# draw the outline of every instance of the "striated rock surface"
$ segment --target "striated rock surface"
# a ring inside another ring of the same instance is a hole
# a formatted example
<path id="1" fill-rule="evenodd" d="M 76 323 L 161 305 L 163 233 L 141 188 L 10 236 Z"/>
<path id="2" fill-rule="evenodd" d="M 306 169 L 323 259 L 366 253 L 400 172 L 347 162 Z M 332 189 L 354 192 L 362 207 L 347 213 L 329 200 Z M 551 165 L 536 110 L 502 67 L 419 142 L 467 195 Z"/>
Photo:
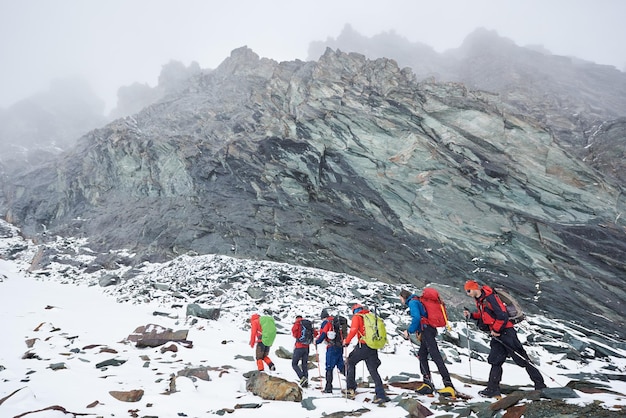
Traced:
<path id="1" fill-rule="evenodd" d="M 620 185 L 625 187 L 624 176 L 613 171 L 614 165 L 624 169 L 624 135 L 608 134 L 612 141 L 606 141 L 599 131 L 608 130 L 626 115 L 626 73 L 608 65 L 601 65 L 575 58 L 555 55 L 541 46 L 533 45 L 519 46 L 509 39 L 499 36 L 496 32 L 480 28 L 469 34 L 459 47 L 439 54 L 433 48 L 418 42 L 412 42 L 394 33 L 386 33 L 369 37 L 362 36 L 347 25 L 338 37 L 310 43 L 309 59 L 317 59 L 329 47 L 344 51 L 362 53 L 371 59 L 382 57 L 396 60 L 400 66 L 408 66 L 414 71 L 418 80 L 429 78 L 445 81 L 461 82 L 470 88 L 488 91 L 498 95 L 508 112 L 539 120 L 562 146 L 586 161 L 591 161 L 593 152 L 590 148 L 600 141 L 603 149 L 613 151 L 602 155 L 605 164 L 591 164 L 594 168 L 617 179 Z"/>
<path id="2" fill-rule="evenodd" d="M 118 120 L 83 137 L 77 147 L 52 163 L 6 183 L 4 198 L 7 219 L 38 239 L 59 235 L 88 237 L 94 250 L 128 248 L 138 254 L 136 261 L 166 259 L 186 252 L 228 254 L 243 258 L 275 260 L 394 282 L 411 282 L 419 287 L 432 280 L 459 286 L 471 275 L 491 284 L 505 285 L 524 301 L 529 311 L 543 311 L 618 334 L 623 332 L 626 238 L 623 215 L 626 202 L 621 190 L 560 146 L 546 129 L 534 119 L 513 115 L 498 96 L 453 83 L 417 82 L 413 72 L 388 59 L 368 60 L 362 55 L 329 50 L 316 62 L 278 62 L 259 58 L 253 51 L 241 47 L 211 73 L 197 75 L 182 94 L 173 95 L 131 117 Z"/>

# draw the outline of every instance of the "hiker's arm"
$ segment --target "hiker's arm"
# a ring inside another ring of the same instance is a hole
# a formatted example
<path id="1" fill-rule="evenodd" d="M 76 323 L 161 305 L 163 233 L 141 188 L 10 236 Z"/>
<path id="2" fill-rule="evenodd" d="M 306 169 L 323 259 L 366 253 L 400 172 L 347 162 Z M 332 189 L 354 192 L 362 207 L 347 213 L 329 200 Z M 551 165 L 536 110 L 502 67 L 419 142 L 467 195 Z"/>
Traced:
<path id="1" fill-rule="evenodd" d="M 420 307 L 420 302 L 414 299 L 410 301 L 408 305 L 410 310 L 411 319 L 412 319 L 410 324 L 407 330 L 408 334 L 412 334 L 417 332 L 421 330 L 421 321 L 422 317 Z"/>
<path id="2" fill-rule="evenodd" d="M 466 307 L 464 307 L 464 316 L 473 320 L 478 320 L 480 317 L 480 313 L 477 311 L 471 311 Z"/>
<path id="3" fill-rule="evenodd" d="M 354 315 L 351 322 L 351 326 L 349 332 L 347 336 L 344 340 L 344 346 L 346 346 L 350 344 L 350 342 L 354 336 L 358 334 L 360 327 L 361 329 L 362 319 L 360 315 Z"/>
<path id="4" fill-rule="evenodd" d="M 258 331 L 259 324 L 257 321 L 253 321 L 251 324 L 251 331 L 250 342 L 250 346 L 253 347 L 256 342 L 257 335 Z"/>
<path id="5" fill-rule="evenodd" d="M 506 311 L 502 309 L 497 297 L 493 293 L 486 298 L 489 304 L 494 315 L 494 322 L 491 327 L 496 333 L 502 333 L 507 325 L 509 319 Z"/>

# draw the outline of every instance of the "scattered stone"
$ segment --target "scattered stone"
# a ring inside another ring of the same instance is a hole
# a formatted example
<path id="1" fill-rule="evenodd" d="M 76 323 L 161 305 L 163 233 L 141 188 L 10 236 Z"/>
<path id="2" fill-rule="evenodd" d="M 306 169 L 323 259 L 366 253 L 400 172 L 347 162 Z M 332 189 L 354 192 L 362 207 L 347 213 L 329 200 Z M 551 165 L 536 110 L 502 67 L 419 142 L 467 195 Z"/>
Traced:
<path id="1" fill-rule="evenodd" d="M 125 402 L 135 402 L 140 401 L 144 394 L 144 392 L 141 388 L 137 390 L 125 391 L 109 391 L 109 394 L 118 400 Z"/>
<path id="2" fill-rule="evenodd" d="M 282 378 L 271 376 L 263 372 L 258 371 L 254 371 L 247 374 L 247 378 L 246 389 L 256 395 L 267 400 L 274 400 L 298 402 L 302 402 L 302 391 L 296 382 L 290 382 Z"/>
<path id="3" fill-rule="evenodd" d="M 141 348 L 150 347 L 157 347 L 171 341 L 185 343 L 188 345 L 192 345 L 191 341 L 187 341 L 188 330 L 181 330 L 177 331 L 154 324 L 147 324 L 149 325 L 137 327 L 134 332 L 127 337 L 126 340 L 136 343 L 136 346 Z"/>
<path id="4" fill-rule="evenodd" d="M 61 362 L 59 363 L 54 363 L 49 365 L 49 368 L 55 371 L 58 370 L 66 369 L 66 367 L 65 363 Z"/>
<path id="5" fill-rule="evenodd" d="M 193 316 L 206 319 L 213 320 L 218 320 L 220 315 L 220 308 L 208 308 L 208 309 L 200 307 L 198 304 L 187 304 L 186 315 L 189 316 Z"/>
<path id="6" fill-rule="evenodd" d="M 209 367 L 198 367 L 196 368 L 186 368 L 180 371 L 178 371 L 177 375 L 192 378 L 194 377 L 206 381 L 212 381 L 208 373 Z"/>
<path id="7" fill-rule="evenodd" d="M 98 368 L 102 368 L 110 366 L 112 366 L 116 367 L 121 365 L 125 363 L 127 360 L 123 360 L 112 358 L 114 359 L 110 359 L 97 363 L 95 367 Z"/>
<path id="8" fill-rule="evenodd" d="M 161 347 L 160 351 L 161 353 L 170 352 L 176 353 L 178 350 L 177 346 L 174 344 L 172 344 L 166 347 Z"/>

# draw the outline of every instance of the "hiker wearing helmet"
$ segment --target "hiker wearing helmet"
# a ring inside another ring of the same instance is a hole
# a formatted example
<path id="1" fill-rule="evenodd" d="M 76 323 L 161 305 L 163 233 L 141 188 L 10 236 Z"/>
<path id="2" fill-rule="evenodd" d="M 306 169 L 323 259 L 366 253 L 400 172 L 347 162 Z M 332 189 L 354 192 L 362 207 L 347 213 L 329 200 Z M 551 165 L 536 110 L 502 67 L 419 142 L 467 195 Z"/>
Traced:
<path id="1" fill-rule="evenodd" d="M 356 383 L 355 376 L 356 364 L 361 361 L 365 361 L 366 366 L 375 384 L 375 397 L 372 403 L 381 404 L 391 400 L 386 396 L 381 378 L 378 372 L 378 368 L 381 364 L 377 350 L 369 347 L 364 340 L 365 330 L 364 316 L 370 312 L 360 304 L 353 304 L 352 309 L 353 315 L 348 335 L 344 340 L 344 346 L 347 347 L 356 335 L 358 339 L 357 344 L 351 353 L 347 356 L 346 367 L 347 371 L 346 376 L 346 396 L 354 399 L 356 395 Z"/>
<path id="2" fill-rule="evenodd" d="M 415 390 L 421 394 L 429 395 L 433 393 L 434 387 L 431 379 L 431 375 L 428 360 L 428 355 L 434 361 L 443 380 L 444 388 L 437 391 L 440 395 L 455 397 L 456 392 L 452 383 L 449 372 L 445 364 L 436 342 L 437 328 L 423 321 L 428 315 L 427 311 L 423 304 L 418 296 L 403 289 L 399 295 L 401 302 L 409 308 L 412 320 L 407 330 L 404 331 L 404 337 L 409 340 L 410 334 L 415 333 L 420 344 L 418 355 L 421 372 L 423 376 L 423 384 Z"/>
<path id="3" fill-rule="evenodd" d="M 269 357 L 269 352 L 276 335 L 276 329 L 274 319 L 270 316 L 260 316 L 257 312 L 251 316 L 250 322 L 251 324 L 250 347 L 253 347 L 256 343 L 256 360 L 258 371 L 264 371 L 264 363 L 267 364 L 271 371 L 275 371 L 275 365 Z"/>
<path id="4" fill-rule="evenodd" d="M 491 365 L 487 387 L 478 394 L 484 397 L 500 397 L 500 383 L 503 371 L 503 365 L 507 357 L 511 357 L 518 366 L 525 368 L 534 385 L 536 391 L 546 387 L 544 380 L 540 372 L 532 363 L 518 338 L 513 324 L 509 319 L 505 306 L 492 288 L 486 285 L 480 286 L 475 280 L 469 280 L 463 285 L 467 295 L 475 300 L 477 311 L 471 312 L 465 308 L 463 313 L 466 318 L 477 320 L 480 329 L 488 330 L 492 338 L 490 344 L 490 351 L 487 362 Z"/>

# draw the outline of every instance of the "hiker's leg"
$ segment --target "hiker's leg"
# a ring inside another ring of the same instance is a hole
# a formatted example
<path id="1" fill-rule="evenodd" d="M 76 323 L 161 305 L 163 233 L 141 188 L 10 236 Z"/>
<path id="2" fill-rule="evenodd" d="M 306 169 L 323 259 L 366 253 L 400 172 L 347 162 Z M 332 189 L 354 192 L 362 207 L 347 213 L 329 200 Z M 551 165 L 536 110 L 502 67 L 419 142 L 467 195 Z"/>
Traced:
<path id="1" fill-rule="evenodd" d="M 308 367 L 309 351 L 309 347 L 306 347 L 302 356 L 301 365 L 302 372 L 304 377 L 308 378 Z"/>
<path id="2" fill-rule="evenodd" d="M 502 367 L 508 355 L 507 350 L 504 345 L 492 338 L 490 345 L 491 349 L 488 358 L 488 363 L 492 365 L 489 375 L 489 378 L 487 388 L 496 391 L 500 392 L 500 386 L 499 386 L 502 376 L 503 371 Z"/>
<path id="3" fill-rule="evenodd" d="M 500 337 L 503 343 L 512 349 L 509 354 L 516 364 L 521 367 L 525 368 L 536 389 L 540 389 L 546 387 L 543 377 L 538 369 L 531 363 L 528 355 L 520 341 L 514 329 L 507 329 Z"/>
<path id="4" fill-rule="evenodd" d="M 427 344 L 424 343 L 424 335 L 422 335 L 422 340 L 418 352 L 418 356 L 421 374 L 423 375 L 423 379 L 426 380 L 426 379 L 430 380 L 430 371 L 428 363 L 428 349 Z"/>
<path id="5" fill-rule="evenodd" d="M 365 345 L 358 344 L 348 356 L 346 364 L 347 371 L 346 380 L 346 385 L 347 389 L 356 390 L 356 381 L 355 374 L 356 364 L 362 360 L 363 360 L 363 355 L 362 350 Z"/>
<path id="6" fill-rule="evenodd" d="M 341 374 L 345 376 L 346 372 L 346 368 L 343 355 L 343 348 L 339 347 L 338 346 L 337 355 L 337 364 L 336 364 Z"/>
<path id="7" fill-rule="evenodd" d="M 422 334 L 422 339 L 421 344 L 426 346 L 428 352 L 431 358 L 436 365 L 439 372 L 442 378 L 444 386 L 453 386 L 451 380 L 449 372 L 446 366 L 437 344 L 436 339 L 437 332 L 436 328 L 430 326 L 426 326 Z"/>
<path id="8" fill-rule="evenodd" d="M 337 353 L 341 353 L 336 349 L 339 347 L 328 346 L 326 353 L 326 370 L 330 370 L 332 371 L 333 369 L 338 363 L 340 356 L 341 355 Z"/>
<path id="9" fill-rule="evenodd" d="M 381 362 L 378 356 L 378 351 L 370 348 L 366 346 L 363 350 L 367 350 L 367 354 L 365 360 L 366 366 L 371 377 L 374 382 L 375 386 L 375 393 L 378 398 L 386 398 L 382 380 L 378 372 L 378 367 L 380 366 Z"/>
<path id="10" fill-rule="evenodd" d="M 270 347 L 268 346 L 263 345 L 263 360 L 270 368 L 274 366 L 272 361 L 269 356 Z M 262 346 L 262 343 L 258 343 L 261 344 Z"/>
<path id="11" fill-rule="evenodd" d="M 265 346 L 261 343 L 260 342 L 256 344 L 255 356 L 258 370 L 263 372 L 264 368 L 264 364 L 263 360 L 264 356 L 264 350 Z"/>
<path id="12" fill-rule="evenodd" d="M 293 369 L 296 373 L 299 379 L 300 378 L 304 376 L 303 371 L 300 367 L 299 364 L 301 362 L 304 350 L 304 348 L 295 348 L 293 353 L 292 360 L 292 367 Z"/>
<path id="13" fill-rule="evenodd" d="M 326 370 L 325 375 L 326 380 L 325 389 L 326 392 L 330 392 L 332 391 L 333 375 L 333 371 L 331 368 L 330 370 Z"/>

